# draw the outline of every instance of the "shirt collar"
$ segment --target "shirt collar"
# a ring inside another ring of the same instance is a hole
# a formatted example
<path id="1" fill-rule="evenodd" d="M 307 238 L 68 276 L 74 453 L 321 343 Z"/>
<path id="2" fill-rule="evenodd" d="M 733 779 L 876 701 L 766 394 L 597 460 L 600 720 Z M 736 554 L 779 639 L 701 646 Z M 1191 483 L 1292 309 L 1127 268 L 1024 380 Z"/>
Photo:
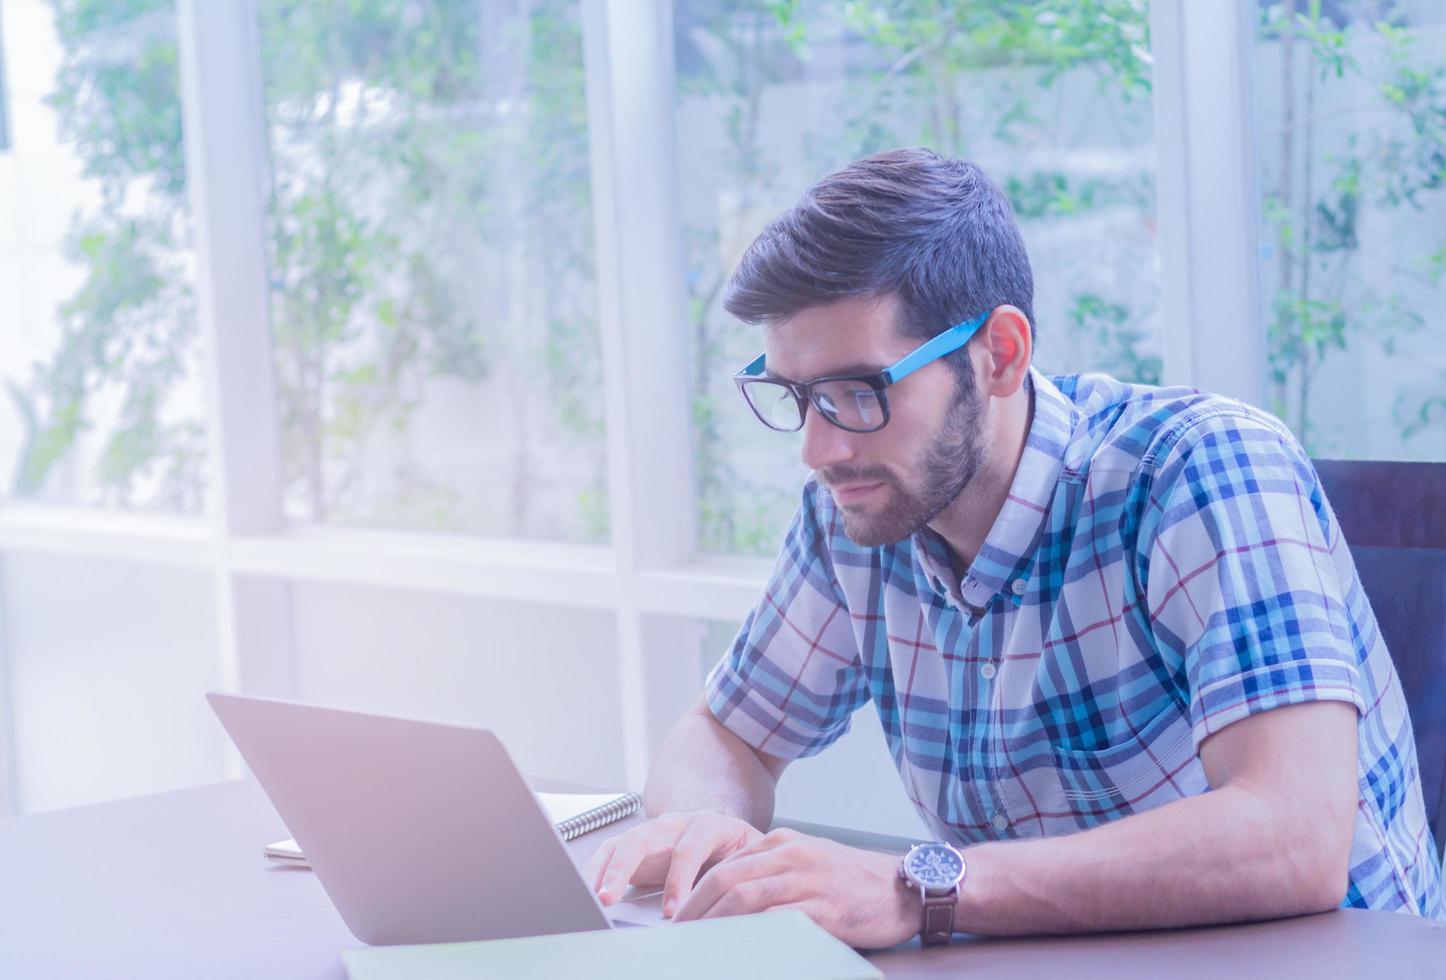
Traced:
<path id="1" fill-rule="evenodd" d="M 1064 463 L 1066 450 L 1082 413 L 1051 381 L 1031 367 L 1029 375 L 1033 391 L 1033 415 L 1022 454 L 1004 504 L 960 586 L 960 595 L 968 605 L 981 609 L 987 606 L 994 595 L 1002 592 L 1017 602 L 1027 588 L 1030 559 L 1042 530 Z M 916 537 L 916 548 L 932 576 L 951 582 L 947 546 L 936 532 L 924 527 Z"/>

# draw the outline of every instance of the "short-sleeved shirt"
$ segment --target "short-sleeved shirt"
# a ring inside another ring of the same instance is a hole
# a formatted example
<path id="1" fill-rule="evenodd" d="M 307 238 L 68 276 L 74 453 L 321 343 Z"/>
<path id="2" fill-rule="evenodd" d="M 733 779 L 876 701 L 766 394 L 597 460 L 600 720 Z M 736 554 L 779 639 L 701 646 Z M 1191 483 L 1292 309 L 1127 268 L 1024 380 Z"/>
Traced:
<path id="1" fill-rule="evenodd" d="M 1439 863 L 1425 817 L 1413 734 L 1401 686 L 1338 525 L 1307 456 L 1279 420 L 1233 400 L 1188 389 L 1129 385 L 1097 373 L 1051 378 L 1032 371 L 1033 411 L 1025 447 L 1005 503 L 966 575 L 956 576 L 947 543 L 928 527 L 893 545 L 866 548 L 847 539 L 830 493 L 810 479 L 765 592 L 705 687 L 718 720 L 759 751 L 786 759 L 812 755 L 836 740 L 865 701 L 873 701 L 906 792 L 937 838 L 960 844 L 1071 833 L 1208 790 L 1198 751 L 1204 739 L 1241 718 L 1279 706 L 1322 700 L 1350 702 L 1358 710 L 1358 798 L 1346 905 L 1444 917 Z"/>

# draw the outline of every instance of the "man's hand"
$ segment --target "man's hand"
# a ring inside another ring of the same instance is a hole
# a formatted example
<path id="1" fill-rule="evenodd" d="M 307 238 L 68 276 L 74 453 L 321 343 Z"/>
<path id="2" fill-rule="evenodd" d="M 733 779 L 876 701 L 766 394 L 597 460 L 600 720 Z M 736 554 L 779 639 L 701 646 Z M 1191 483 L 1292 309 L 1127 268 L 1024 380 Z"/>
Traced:
<path id="1" fill-rule="evenodd" d="M 741 819 L 708 811 L 662 813 L 626 833 L 605 841 L 582 867 L 582 873 L 604 905 L 610 905 L 620 898 L 627 885 L 664 885 L 663 912 L 670 917 L 689 894 L 700 872 L 763 838 L 761 832 Z"/>
<path id="2" fill-rule="evenodd" d="M 899 856 L 853 848 L 784 828 L 771 832 L 722 861 L 705 874 L 674 916 L 675 921 L 758 912 L 777 907 L 796 907 L 836 937 L 858 948 L 883 948 L 902 942 L 919 933 L 922 920 L 922 903 L 919 894 L 904 887 L 898 877 Z"/>

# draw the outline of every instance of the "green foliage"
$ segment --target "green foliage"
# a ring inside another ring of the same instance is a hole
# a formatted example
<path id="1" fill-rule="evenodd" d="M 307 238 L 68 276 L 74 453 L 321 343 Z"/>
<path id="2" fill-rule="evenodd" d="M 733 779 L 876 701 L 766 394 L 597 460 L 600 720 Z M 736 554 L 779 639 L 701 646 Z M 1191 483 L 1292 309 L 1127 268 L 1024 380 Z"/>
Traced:
<path id="1" fill-rule="evenodd" d="M 1033 83 L 1019 86 L 1000 116 L 998 136 L 1017 139 L 1019 130 L 1038 126 L 1034 105 L 1041 90 L 1047 90 L 1072 69 L 1085 68 L 1096 74 L 1102 94 L 1127 99 L 1150 90 L 1150 62 L 1147 4 L 1142 0 L 996 0 L 976 3 L 954 3 L 947 0 L 851 0 L 845 5 L 848 24 L 862 37 L 897 55 L 879 80 L 904 82 L 914 103 L 930 105 L 929 122 L 918 142 L 954 154 L 966 152 L 961 85 L 971 72 L 1002 66 L 1032 70 Z"/>
<path id="2" fill-rule="evenodd" d="M 608 534 L 583 69 L 575 1 L 534 0 L 521 18 L 469 0 L 260 0 L 265 108 L 274 166 L 270 212 L 271 307 L 288 495 L 311 519 L 455 527 L 464 494 L 402 457 L 380 489 L 372 484 L 380 448 L 404 439 L 438 385 L 495 386 L 524 436 L 508 455 L 512 532 L 549 533 L 532 508 L 547 460 L 528 440 L 544 433 L 584 460 L 585 481 L 575 494 L 580 534 L 598 540 Z M 677 6 L 680 97 L 724 119 L 721 158 L 733 194 L 700 226 L 685 228 L 701 547 L 765 554 L 793 497 L 728 451 L 726 377 L 757 345 L 735 333 L 719 308 L 726 259 L 740 236 L 798 190 L 793 179 L 893 145 L 921 143 L 967 157 L 982 133 L 1022 151 L 1058 143 L 1057 94 L 1091 80 L 1108 106 L 1135 104 L 1151 91 L 1147 0 L 694 0 Z M 50 0 L 64 56 L 50 101 L 102 204 L 77 218 L 67 246 L 84 279 L 60 310 L 62 339 L 54 355 L 6 392 L 28 428 L 13 490 L 39 496 L 83 436 L 102 438 L 94 476 L 111 502 L 198 509 L 204 491 L 202 427 L 173 404 L 198 357 L 172 0 Z M 1446 68 L 1420 55 L 1414 32 L 1388 9 L 1376 25 L 1338 23 L 1314 0 L 1265 5 L 1260 36 L 1268 43 L 1296 45 L 1295 77 L 1285 79 L 1294 138 L 1264 208 L 1276 268 L 1268 347 L 1276 409 L 1311 440 L 1311 384 L 1324 360 L 1372 342 L 1388 349 L 1427 321 L 1406 292 L 1361 275 L 1362 225 L 1369 214 L 1397 212 L 1406 222 L 1439 206 L 1446 177 Z M 1123 208 L 1151 210 L 1152 185 L 1031 164 L 1000 174 L 1021 221 L 1060 224 Z M 1092 285 L 1068 296 L 1065 327 L 1089 352 L 1090 364 L 1147 383 L 1161 375 L 1143 311 Z M 838 72 L 847 110 L 801 142 L 802 160 L 783 159 L 767 122 L 767 94 L 818 71 Z M 1320 157 L 1300 181 L 1296 159 L 1312 160 L 1312 94 L 1347 84 L 1368 92 L 1389 122 Z M 1446 420 L 1446 400 L 1432 396 L 1396 406 L 1402 435 L 1413 438 Z M 1411 276 L 1438 287 L 1446 271 L 1446 242 L 1403 263 Z"/>
<path id="3" fill-rule="evenodd" d="M 1286 25 L 1285 30 L 1293 29 L 1309 44 L 1311 57 L 1319 78 L 1324 79 L 1331 77 L 1342 79 L 1346 77 L 1347 72 L 1358 68 L 1358 64 L 1351 53 L 1348 35 L 1344 29 L 1334 27 L 1322 14 L 1321 0 L 1310 0 L 1307 11 L 1295 13 L 1293 25 Z"/>
<path id="4" fill-rule="evenodd" d="M 289 483 L 313 519 L 362 519 L 374 507 L 360 491 L 365 448 L 384 430 L 405 431 L 434 378 L 503 385 L 536 364 L 545 390 L 560 393 L 553 415 L 560 430 L 579 447 L 592 444 L 601 425 L 601 402 L 585 394 L 597 385 L 598 355 L 591 306 L 585 117 L 578 27 L 568 3 L 538 3 L 527 19 L 497 16 L 487 5 L 370 0 L 342 5 L 270 0 L 261 5 L 265 90 L 277 164 L 272 224 L 273 267 L 282 278 L 274 312 Z M 533 459 L 525 446 L 513 459 L 512 533 L 528 533 Z M 412 498 L 426 499 L 424 478 L 398 473 L 413 483 Z M 600 454 L 591 481 L 603 480 Z"/>
<path id="5" fill-rule="evenodd" d="M 1440 431 L 1440 427 L 1446 424 L 1446 396 L 1437 395 L 1422 400 L 1408 415 L 1403 427 L 1403 432 L 1408 438 L 1427 431 Z"/>
<path id="6" fill-rule="evenodd" d="M 288 497 L 311 519 L 453 527 L 459 495 L 404 457 L 376 488 L 377 445 L 404 440 L 436 383 L 501 384 L 536 401 L 558 392 L 556 413 L 532 426 L 592 457 L 583 497 L 604 502 L 599 367 L 593 297 L 586 106 L 577 9 L 571 0 L 535 0 L 522 17 L 467 0 L 261 0 L 263 96 L 273 164 L 270 218 L 271 313 Z M 30 430 L 14 480 L 17 494 L 40 494 L 54 469 L 92 429 L 98 393 L 118 406 L 95 473 L 115 501 L 201 505 L 201 426 L 166 407 L 197 357 L 194 300 L 187 286 L 190 248 L 172 0 L 51 0 L 64 57 L 51 98 L 66 138 L 103 193 L 97 214 L 81 217 L 72 235 L 71 258 L 86 271 L 83 286 L 60 310 L 65 327 L 60 347 L 27 383 L 7 386 Z M 525 447 L 513 456 L 511 533 L 549 533 L 530 512 L 540 459 Z M 583 534 L 606 537 L 606 508 L 590 505 Z"/>
<path id="7" fill-rule="evenodd" d="M 701 549 L 763 555 L 773 551 L 782 517 L 796 503 L 796 491 L 766 467 L 760 473 L 724 422 L 738 407 L 726 377 L 758 349 L 755 332 L 739 333 L 718 306 L 724 279 L 743 222 L 751 233 L 800 189 L 796 174 L 818 175 L 857 157 L 898 145 L 923 144 L 944 152 L 971 157 L 981 116 L 992 139 L 1021 148 L 1059 140 L 1049 102 L 1062 86 L 1092 81 L 1106 100 L 1132 102 L 1135 114 L 1148 109 L 1134 100 L 1149 93 L 1148 4 L 1143 0 L 990 0 L 960 4 L 938 0 L 850 0 L 842 5 L 813 0 L 710 0 L 678 7 L 679 85 L 686 111 L 717 113 L 725 120 L 720 157 L 729 210 L 685 231 L 694 381 L 693 419 Z M 1137 181 L 1026 167 L 999 174 L 1021 221 L 1069 221 L 1111 209 L 1150 210 L 1154 188 Z M 1161 359 L 1147 351 L 1153 333 L 1141 325 L 1143 312 L 1084 287 L 1068 309 L 1069 329 L 1089 341 L 1090 363 L 1139 381 L 1158 381 Z M 768 99 L 822 70 L 826 83 L 843 92 L 843 114 L 819 127 L 823 135 L 805 137 L 803 161 L 789 160 L 788 133 L 764 125 Z M 774 435 L 779 454 L 797 448 Z"/>
<path id="8" fill-rule="evenodd" d="M 169 402 L 195 350 L 195 309 L 184 252 L 190 247 L 177 82 L 177 57 L 172 4 L 163 0 L 50 0 L 64 56 L 48 101 L 59 115 L 62 136 L 71 142 L 84 173 L 96 180 L 102 204 L 94 211 L 77 213 L 66 243 L 67 258 L 84 270 L 80 289 L 58 309 L 61 338 L 50 360 L 35 365 L 28 381 L 6 385 L 26 429 L 11 488 L 17 496 L 45 496 L 52 473 L 73 451 L 82 435 L 95 430 L 94 408 L 100 400 L 119 405 L 103 436 L 93 477 L 107 502 L 120 506 L 160 505 L 184 511 L 199 510 L 204 488 L 204 433 L 192 418 L 179 418 Z"/>
<path id="9" fill-rule="evenodd" d="M 1161 383 L 1163 363 L 1160 355 L 1143 353 L 1141 348 L 1149 339 L 1147 332 L 1134 322 L 1130 308 L 1124 304 L 1109 301 L 1091 292 L 1076 294 L 1066 317 L 1073 332 L 1092 337 L 1098 354 L 1094 368 L 1143 384 L 1157 385 Z"/>
<path id="10" fill-rule="evenodd" d="M 109 204 L 137 177 L 145 176 L 164 196 L 179 198 L 185 186 L 173 3 L 166 0 L 50 0 L 60 41 L 66 53 L 48 102 L 60 115 L 62 136 L 72 143 L 87 175 L 100 178 Z"/>
<path id="11" fill-rule="evenodd" d="M 1282 91 L 1279 153 L 1273 184 L 1266 185 L 1264 206 L 1270 256 L 1277 270 L 1267 344 L 1274 411 L 1289 422 L 1311 451 L 1326 449 L 1314 417 L 1313 384 L 1327 359 L 1372 343 L 1393 354 L 1402 335 L 1426 328 L 1427 320 L 1411 299 L 1423 295 L 1405 279 L 1383 275 L 1377 263 L 1365 274 L 1360 231 L 1367 214 L 1377 223 L 1400 211 L 1393 220 L 1417 227 L 1415 215 L 1446 203 L 1438 193 L 1446 179 L 1446 64 L 1426 62 L 1415 49 L 1415 32 L 1395 22 L 1391 4 L 1376 24 L 1346 23 L 1325 14 L 1319 0 L 1293 0 L 1264 7 L 1259 32 L 1279 53 Z M 1351 94 L 1354 113 L 1369 114 L 1371 125 L 1354 127 L 1333 151 L 1317 149 L 1334 133 L 1316 103 L 1338 91 Z M 1426 431 L 1438 409 L 1430 398 L 1417 406 L 1396 406 L 1399 431 L 1407 439 Z M 1437 249 L 1403 264 L 1421 269 L 1427 282 L 1435 282 Z M 1376 98 L 1368 103 L 1353 101 L 1362 94 Z"/>
<path id="12" fill-rule="evenodd" d="M 1130 180 L 1084 177 L 1073 179 L 1062 171 L 1041 171 L 1002 175 L 1001 182 L 1018 219 L 1022 221 L 1077 216 L 1095 210 L 1123 205 L 1137 207 L 1150 197 L 1149 191 Z"/>

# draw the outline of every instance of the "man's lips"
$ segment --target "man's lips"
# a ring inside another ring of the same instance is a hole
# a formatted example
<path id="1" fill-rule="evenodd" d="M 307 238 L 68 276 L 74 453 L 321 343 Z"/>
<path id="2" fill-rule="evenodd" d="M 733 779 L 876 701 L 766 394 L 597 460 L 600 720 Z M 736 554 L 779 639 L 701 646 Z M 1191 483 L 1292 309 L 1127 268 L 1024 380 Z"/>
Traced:
<path id="1" fill-rule="evenodd" d="M 862 499 L 883 486 L 883 482 L 874 482 L 872 483 L 857 483 L 835 486 L 831 486 L 830 490 L 836 502 L 840 504 L 852 503 Z"/>

